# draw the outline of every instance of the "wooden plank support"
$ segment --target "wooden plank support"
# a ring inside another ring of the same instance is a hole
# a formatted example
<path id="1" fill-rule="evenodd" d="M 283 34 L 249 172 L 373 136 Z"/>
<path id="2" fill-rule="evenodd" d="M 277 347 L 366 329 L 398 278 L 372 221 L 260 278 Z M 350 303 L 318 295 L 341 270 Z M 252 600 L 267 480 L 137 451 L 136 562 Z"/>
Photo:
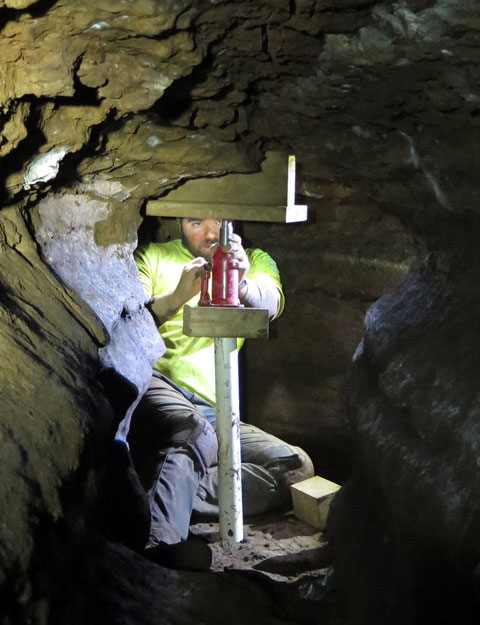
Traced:
<path id="1" fill-rule="evenodd" d="M 208 202 L 178 201 L 168 200 L 168 195 L 165 199 L 151 200 L 147 203 L 146 210 L 147 216 L 177 217 L 189 217 L 211 219 L 220 219 L 285 223 L 290 223 L 306 221 L 308 205 L 273 206 L 217 203 L 213 204 Z"/>
<path id="2" fill-rule="evenodd" d="M 188 336 L 218 338 L 222 337 L 233 338 L 241 337 L 246 338 L 268 338 L 269 323 L 268 310 L 253 308 L 226 308 L 209 306 L 201 307 L 194 307 L 185 305 L 183 319 L 183 333 Z"/>

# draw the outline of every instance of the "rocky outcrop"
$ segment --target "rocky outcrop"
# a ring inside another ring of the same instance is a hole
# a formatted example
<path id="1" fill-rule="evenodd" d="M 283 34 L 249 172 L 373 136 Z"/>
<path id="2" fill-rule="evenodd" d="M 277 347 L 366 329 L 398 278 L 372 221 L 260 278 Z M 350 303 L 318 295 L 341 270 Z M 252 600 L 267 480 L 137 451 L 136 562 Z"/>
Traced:
<path id="1" fill-rule="evenodd" d="M 336 500 L 330 519 L 331 534 L 335 548 L 338 580 L 350 623 L 473 623 L 479 619 L 478 570 L 480 548 L 477 529 L 479 520 L 478 493 L 478 396 L 476 379 L 480 349 L 478 321 L 479 291 L 475 283 L 479 260 L 476 243 L 478 229 L 468 233 L 461 229 L 459 233 L 465 245 L 461 254 L 445 242 L 413 267 L 404 283 L 374 304 L 367 313 L 365 335 L 355 357 L 349 396 L 351 422 L 355 432 L 356 458 L 354 474 Z"/>
<path id="2" fill-rule="evenodd" d="M 102 472 L 105 465 L 106 444 L 115 431 L 113 413 L 98 380 L 98 347 L 105 342 L 104 328 L 97 317 L 75 291 L 57 279 L 50 269 L 39 259 L 35 244 L 21 217 L 10 208 L 1 213 L 1 320 L 2 366 L 0 372 L 2 395 L 1 425 L 2 475 L 0 482 L 0 496 L 2 513 L 0 582 L 3 598 L 2 619 L 17 613 L 34 614 L 47 608 L 43 603 L 40 578 L 32 575 L 31 567 L 41 549 L 38 537 L 68 532 L 72 544 L 81 539 L 85 522 L 99 504 Z M 78 515 L 79 501 L 82 507 L 82 514 Z"/>
<path id="3" fill-rule="evenodd" d="M 137 240 L 138 213 L 133 202 L 128 202 L 130 194 L 121 184 L 98 180 L 95 184 L 80 187 L 72 193 L 49 194 L 39 203 L 36 212 L 36 237 L 46 261 L 56 274 L 86 302 L 101 322 L 106 336 L 99 353 L 102 378 L 110 384 L 125 385 L 130 388 L 130 399 L 123 407 L 124 415 L 119 436 L 125 440 L 131 414 L 138 400 L 145 391 L 150 379 L 152 367 L 165 350 L 149 312 L 145 308 L 145 298 L 133 258 Z M 110 241 L 110 245 L 102 245 L 102 241 Z"/>

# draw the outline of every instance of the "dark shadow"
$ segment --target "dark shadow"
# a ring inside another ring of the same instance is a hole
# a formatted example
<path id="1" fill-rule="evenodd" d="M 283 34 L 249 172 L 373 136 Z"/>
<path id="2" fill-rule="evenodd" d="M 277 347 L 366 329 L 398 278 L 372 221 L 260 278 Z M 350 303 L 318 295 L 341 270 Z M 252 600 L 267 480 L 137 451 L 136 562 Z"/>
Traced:
<path id="1" fill-rule="evenodd" d="M 43 16 L 56 4 L 57 4 L 58 0 L 40 0 L 35 3 L 26 9 L 25 12 L 30 14 L 32 18 L 39 18 Z"/>
<path id="2" fill-rule="evenodd" d="M 0 8 L 0 33 L 6 25 L 6 24 L 12 21 L 17 21 L 20 16 L 25 13 L 29 14 L 33 18 L 39 18 L 46 14 L 50 9 L 50 8 L 56 4 L 58 0 L 40 0 L 33 5 L 22 10 L 4 7 Z"/>
<path id="3" fill-rule="evenodd" d="M 26 137 L 20 141 L 17 147 L 9 153 L 0 159 L 0 169 L 2 173 L 0 180 L 0 194 L 3 198 L 2 204 L 6 206 L 13 201 L 13 197 L 9 196 L 6 186 L 6 180 L 10 175 L 23 169 L 26 164 L 38 153 L 41 146 L 46 143 L 46 137 L 39 128 L 40 114 L 40 109 L 32 106 L 29 115 L 25 121 Z M 33 104 L 40 101 L 30 95 L 19 100 L 19 102 L 31 102 Z"/>
<path id="4" fill-rule="evenodd" d="M 78 71 L 82 62 L 84 56 L 82 53 L 76 60 L 73 67 L 73 80 L 74 94 L 73 98 L 55 98 L 55 102 L 62 104 L 71 104 L 73 100 L 76 106 L 86 106 L 99 107 L 103 99 L 99 97 L 97 88 L 87 86 L 82 83 L 78 75 Z M 67 101 L 62 102 L 62 99 Z"/>
<path id="5" fill-rule="evenodd" d="M 53 180 L 49 181 L 49 190 L 55 192 L 66 188 L 70 188 L 81 182 L 81 177 L 78 173 L 78 167 L 81 162 L 88 157 L 101 154 L 104 150 L 108 135 L 118 130 L 126 123 L 127 117 L 120 120 L 115 119 L 117 113 L 116 109 L 111 109 L 101 124 L 92 128 L 88 142 L 84 144 L 79 151 L 72 153 L 67 153 L 62 160 L 61 166 L 59 172 Z"/>
<path id="6" fill-rule="evenodd" d="M 9 22 L 14 21 L 18 18 L 19 13 L 17 10 L 3 7 L 0 10 L 0 33 L 3 29 Z"/>
<path id="7" fill-rule="evenodd" d="M 345 621 L 330 620 L 332 616 L 336 616 L 334 603 L 336 592 L 333 579 L 333 572 L 331 568 L 323 575 L 306 575 L 292 583 L 274 580 L 262 572 L 253 570 L 237 570 L 231 571 L 225 570 L 224 574 L 231 578 L 239 577 L 249 581 L 253 587 L 257 586 L 264 589 L 272 604 L 272 612 L 280 619 L 288 622 L 309 625 L 316 625 L 336 623 L 339 625 Z"/>
<path id="8" fill-rule="evenodd" d="M 138 552 L 142 552 L 144 546 L 147 540 L 150 526 L 150 515 L 147 497 L 132 463 L 128 445 L 121 440 L 111 440 L 108 444 L 106 450 L 106 461 L 104 477 L 104 491 L 101 504 L 100 519 L 100 528 L 107 538 L 114 542 L 119 542 L 128 546 Z M 136 386 L 112 368 L 100 370 L 99 378 L 113 411 L 116 427 L 137 400 L 139 393 Z"/>
<path id="9" fill-rule="evenodd" d="M 192 91 L 195 87 L 207 81 L 208 77 L 214 69 L 215 60 L 212 54 L 208 54 L 201 64 L 195 67 L 191 73 L 174 81 L 164 92 L 161 97 L 149 110 L 145 112 L 147 117 L 152 121 L 163 125 L 173 123 L 182 115 L 191 108 L 193 102 Z M 208 97 L 208 100 L 221 100 L 234 88 L 227 85 L 224 89 L 220 90 L 218 94 Z M 191 121 L 191 128 L 194 128 L 192 117 Z"/>

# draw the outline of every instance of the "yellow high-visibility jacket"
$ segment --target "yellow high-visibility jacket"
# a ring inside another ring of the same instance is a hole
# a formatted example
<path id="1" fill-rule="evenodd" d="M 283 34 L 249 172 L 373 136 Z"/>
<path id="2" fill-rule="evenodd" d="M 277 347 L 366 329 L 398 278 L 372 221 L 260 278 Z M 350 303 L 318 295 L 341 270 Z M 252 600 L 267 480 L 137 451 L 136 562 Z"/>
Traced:
<path id="1" fill-rule="evenodd" d="M 196 393 L 215 406 L 215 384 L 214 339 L 205 337 L 189 337 L 183 334 L 183 306 L 175 316 L 163 323 L 158 329 L 165 343 L 166 351 L 156 364 L 154 368 L 168 377 L 179 386 Z M 156 295 L 165 295 L 174 290 L 177 285 L 185 265 L 194 258 L 190 251 L 184 246 L 179 238 L 165 243 L 152 243 L 136 251 L 135 256 L 142 284 L 148 298 Z M 259 249 L 246 249 L 250 264 L 247 276 L 248 280 L 272 286 L 280 291 L 281 301 L 278 317 L 284 310 L 284 297 L 277 265 L 267 253 Z M 186 303 L 192 307 L 198 303 L 199 294 Z M 245 339 L 238 339 L 238 349 L 243 343 Z"/>

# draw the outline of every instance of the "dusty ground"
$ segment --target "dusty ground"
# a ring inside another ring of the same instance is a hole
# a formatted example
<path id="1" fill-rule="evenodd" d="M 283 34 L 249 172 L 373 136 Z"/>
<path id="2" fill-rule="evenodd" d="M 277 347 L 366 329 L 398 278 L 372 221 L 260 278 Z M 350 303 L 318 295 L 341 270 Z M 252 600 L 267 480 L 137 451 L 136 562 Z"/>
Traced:
<path id="1" fill-rule="evenodd" d="M 244 524 L 244 541 L 237 544 L 227 543 L 221 540 L 218 523 L 209 520 L 191 525 L 191 533 L 207 541 L 213 552 L 213 572 L 233 576 L 237 582 L 240 578 L 253 587 L 266 593 L 270 598 L 273 613 L 283 621 L 304 625 L 335 624 L 345 625 L 339 621 L 332 620 L 332 578 L 330 564 L 330 549 L 322 532 L 297 519 L 292 512 L 284 514 L 279 513 L 254 518 Z"/>
<path id="2" fill-rule="evenodd" d="M 191 533 L 204 539 L 209 543 L 213 553 L 213 571 L 220 572 L 228 569 L 260 571 L 274 580 L 291 582 L 296 581 L 306 576 L 319 578 L 323 578 L 329 565 L 330 556 L 329 549 L 323 533 L 299 520 L 292 513 L 281 513 L 258 517 L 245 523 L 244 528 L 244 541 L 236 544 L 226 543 L 220 537 L 218 522 L 203 521 L 191 525 Z"/>

